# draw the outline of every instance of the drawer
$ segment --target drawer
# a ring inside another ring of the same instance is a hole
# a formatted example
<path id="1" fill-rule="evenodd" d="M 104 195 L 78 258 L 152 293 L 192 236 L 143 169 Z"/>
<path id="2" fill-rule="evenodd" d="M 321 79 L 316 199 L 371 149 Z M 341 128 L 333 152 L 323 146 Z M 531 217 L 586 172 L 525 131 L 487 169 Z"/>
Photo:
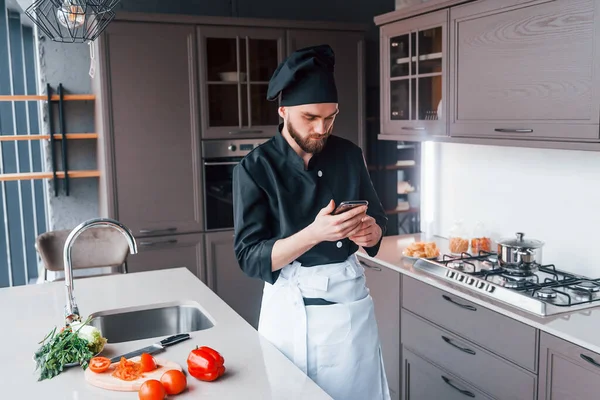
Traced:
<path id="1" fill-rule="evenodd" d="M 410 277 L 405 277 L 402 281 L 402 307 L 452 332 L 470 340 L 484 348 L 501 356 L 533 372 L 537 371 L 537 358 L 538 341 L 537 330 L 532 327 L 441 290 Z"/>
<path id="2" fill-rule="evenodd" d="M 410 350 L 446 370 L 463 379 L 484 392 L 500 399 L 534 400 L 536 395 L 537 376 L 501 358 L 468 341 L 439 328 L 405 310 L 401 311 L 403 345 Z M 510 345 L 508 339 L 505 344 Z"/>
<path id="3" fill-rule="evenodd" d="M 466 382 L 452 375 L 414 354 L 407 349 L 403 349 L 403 366 L 404 374 L 402 396 L 402 400 L 432 400 L 436 399 L 451 400 L 462 400 L 471 399 L 489 400 L 493 399 Z"/>

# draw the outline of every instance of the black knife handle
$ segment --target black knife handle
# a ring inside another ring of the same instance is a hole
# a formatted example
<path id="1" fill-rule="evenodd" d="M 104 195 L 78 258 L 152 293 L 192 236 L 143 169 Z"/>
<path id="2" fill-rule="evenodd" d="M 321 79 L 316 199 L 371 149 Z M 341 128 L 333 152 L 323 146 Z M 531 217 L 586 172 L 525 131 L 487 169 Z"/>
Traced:
<path id="1" fill-rule="evenodd" d="M 190 335 L 188 333 L 184 334 L 180 334 L 168 337 L 160 341 L 161 344 L 166 347 L 183 341 L 189 339 L 190 339 Z"/>

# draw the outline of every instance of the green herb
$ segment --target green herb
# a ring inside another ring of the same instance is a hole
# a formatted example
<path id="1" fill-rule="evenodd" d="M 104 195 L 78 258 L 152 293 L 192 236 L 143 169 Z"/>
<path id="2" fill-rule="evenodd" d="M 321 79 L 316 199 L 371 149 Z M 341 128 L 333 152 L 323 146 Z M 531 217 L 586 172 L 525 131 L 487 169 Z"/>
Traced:
<path id="1" fill-rule="evenodd" d="M 89 318 L 85 323 L 80 326 L 75 330 L 70 326 L 66 326 L 57 333 L 55 328 L 39 343 L 43 345 L 35 352 L 34 357 L 36 364 L 36 371 L 40 369 L 40 375 L 38 381 L 55 377 L 62 372 L 66 364 L 75 363 L 80 363 L 84 371 L 88 366 L 88 362 L 94 355 L 88 345 L 88 341 L 78 336 L 78 331 L 89 322 Z"/>

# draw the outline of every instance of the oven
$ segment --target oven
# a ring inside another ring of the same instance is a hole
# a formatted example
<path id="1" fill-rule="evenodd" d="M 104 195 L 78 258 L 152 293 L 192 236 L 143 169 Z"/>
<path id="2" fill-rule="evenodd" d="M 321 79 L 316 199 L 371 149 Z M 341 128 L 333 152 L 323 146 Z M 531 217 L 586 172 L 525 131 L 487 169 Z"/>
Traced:
<path id="1" fill-rule="evenodd" d="M 203 189 L 204 209 L 204 218 L 206 231 L 223 230 L 233 229 L 233 211 L 232 178 L 233 169 L 241 160 L 246 155 L 253 149 L 270 139 L 262 138 L 257 139 L 217 140 L 206 140 L 202 142 Z"/>

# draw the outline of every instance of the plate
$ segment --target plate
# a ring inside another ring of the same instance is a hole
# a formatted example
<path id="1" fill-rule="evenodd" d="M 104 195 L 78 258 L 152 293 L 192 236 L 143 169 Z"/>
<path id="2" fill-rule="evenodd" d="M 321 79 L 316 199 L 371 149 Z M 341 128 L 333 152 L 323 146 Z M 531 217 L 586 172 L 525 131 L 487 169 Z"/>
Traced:
<path id="1" fill-rule="evenodd" d="M 410 260 L 417 261 L 415 260 L 421 259 L 434 260 L 438 260 L 439 256 L 431 257 L 418 257 L 410 256 L 406 255 L 404 251 L 402 253 L 403 258 Z"/>

